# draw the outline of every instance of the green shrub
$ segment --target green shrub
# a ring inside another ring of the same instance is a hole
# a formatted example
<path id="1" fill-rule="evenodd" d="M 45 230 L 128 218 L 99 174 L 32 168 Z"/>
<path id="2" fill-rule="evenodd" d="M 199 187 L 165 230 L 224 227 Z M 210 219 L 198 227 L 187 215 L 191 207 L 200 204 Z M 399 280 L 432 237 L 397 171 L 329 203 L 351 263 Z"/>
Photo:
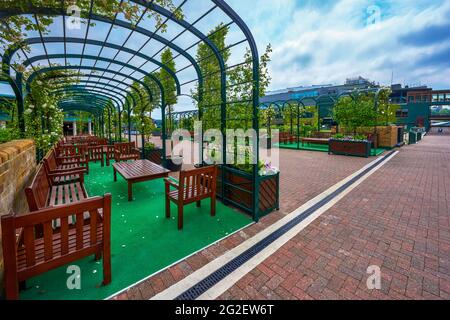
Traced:
<path id="1" fill-rule="evenodd" d="M 12 129 L 2 128 L 0 128 L 0 143 L 5 143 L 15 139 L 18 139 L 19 137 L 16 131 Z"/>
<path id="2" fill-rule="evenodd" d="M 145 145 L 145 149 L 150 150 L 154 150 L 158 149 L 154 143 L 150 142 L 146 142 Z"/>

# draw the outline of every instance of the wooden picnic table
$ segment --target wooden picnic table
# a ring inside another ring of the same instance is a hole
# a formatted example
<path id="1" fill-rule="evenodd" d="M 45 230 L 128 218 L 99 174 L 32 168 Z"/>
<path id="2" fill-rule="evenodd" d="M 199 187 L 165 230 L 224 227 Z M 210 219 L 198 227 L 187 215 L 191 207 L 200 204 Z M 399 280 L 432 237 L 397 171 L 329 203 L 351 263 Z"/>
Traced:
<path id="1" fill-rule="evenodd" d="M 163 178 L 168 178 L 170 171 L 148 160 L 136 160 L 138 161 L 129 162 L 113 163 L 114 175 L 114 181 L 117 182 L 117 171 L 128 183 L 128 200 L 131 201 L 133 200 L 132 189 L 132 184 Z"/>

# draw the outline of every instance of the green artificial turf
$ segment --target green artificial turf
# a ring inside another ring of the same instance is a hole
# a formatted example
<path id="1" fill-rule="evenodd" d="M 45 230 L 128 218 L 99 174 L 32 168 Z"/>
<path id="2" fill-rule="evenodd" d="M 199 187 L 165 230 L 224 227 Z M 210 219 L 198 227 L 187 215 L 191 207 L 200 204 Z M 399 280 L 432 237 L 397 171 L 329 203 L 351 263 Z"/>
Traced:
<path id="1" fill-rule="evenodd" d="M 111 232 L 112 252 L 112 283 L 107 286 L 100 286 L 102 279 L 102 263 L 94 261 L 94 257 L 89 257 L 73 264 L 81 267 L 81 290 L 68 290 L 66 283 L 70 275 L 66 273 L 67 266 L 51 271 L 27 281 L 27 288 L 20 293 L 21 299 L 70 300 L 81 300 L 104 299 L 191 254 L 203 248 L 251 223 L 251 218 L 217 202 L 217 217 L 210 217 L 209 200 L 202 203 L 202 208 L 198 209 L 195 204 L 185 207 L 184 224 L 183 232 L 177 230 L 176 205 L 172 205 L 172 219 L 166 219 L 164 208 L 164 182 L 159 180 L 133 185 L 134 202 L 128 202 L 127 191 L 127 183 L 118 174 L 118 183 L 113 183 L 113 171 L 112 167 L 101 168 L 99 164 L 92 164 L 90 173 L 86 178 L 86 187 L 90 196 L 102 195 L 106 193 L 111 193 L 113 198 L 112 207 L 112 228 Z"/>
<path id="2" fill-rule="evenodd" d="M 283 144 L 285 143 L 281 144 L 275 144 L 275 146 L 280 148 L 283 149 L 289 149 L 300 150 L 313 151 L 326 152 L 330 151 L 328 145 L 312 144 L 314 143 L 308 144 L 303 144 L 305 145 L 300 144 L 300 148 L 298 148 L 298 144 L 296 143 Z M 374 156 L 378 156 L 382 154 L 387 150 L 382 148 L 373 149 L 372 147 L 371 151 L 371 155 Z"/>

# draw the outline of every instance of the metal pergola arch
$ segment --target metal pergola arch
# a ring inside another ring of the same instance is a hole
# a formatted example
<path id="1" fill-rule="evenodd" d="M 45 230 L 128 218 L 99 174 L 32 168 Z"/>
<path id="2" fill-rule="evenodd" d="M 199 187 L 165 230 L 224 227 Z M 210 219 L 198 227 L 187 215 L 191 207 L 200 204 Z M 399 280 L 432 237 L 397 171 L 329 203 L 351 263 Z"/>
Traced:
<path id="1" fill-rule="evenodd" d="M 83 101 L 79 101 L 73 100 L 75 101 L 68 101 L 62 102 L 58 104 L 61 109 L 66 112 L 75 111 L 79 111 L 91 113 L 96 119 L 100 123 L 100 127 L 99 133 L 102 138 L 104 134 L 101 126 L 103 126 L 102 112 L 107 105 L 101 105 L 96 103 L 94 104 Z"/>
<path id="2" fill-rule="evenodd" d="M 153 99 L 153 95 L 151 89 L 145 82 L 125 74 L 112 70 L 101 68 L 89 66 L 55 66 L 41 69 L 31 74 L 27 81 L 26 88 L 27 86 L 27 91 L 30 91 L 30 85 L 33 80 L 39 75 L 43 73 L 50 72 L 56 70 L 88 70 L 105 71 L 114 74 L 119 75 L 125 78 L 128 78 L 142 85 L 147 92 L 151 100 Z M 160 89 L 161 101 L 165 102 L 164 101 L 164 91 L 161 83 L 158 79 L 154 78 L 155 82 L 156 82 Z M 131 106 L 126 102 L 129 119 L 131 114 Z M 108 90 L 115 92 L 109 89 L 103 88 L 97 88 L 100 90 Z M 133 100 L 135 106 L 136 102 L 133 95 L 130 95 Z M 129 120 L 128 126 L 130 132 L 131 122 Z M 119 112 L 119 122 L 122 123 L 120 118 L 121 112 Z M 131 141 L 131 135 L 129 135 L 129 141 Z M 129 86 L 132 87 L 132 85 Z"/>
<path id="3" fill-rule="evenodd" d="M 94 90 L 88 91 L 82 89 L 84 88 L 79 88 L 61 87 L 61 89 L 56 90 L 52 93 L 57 94 L 61 93 L 70 94 L 70 96 L 66 98 L 71 98 L 81 96 L 90 96 L 93 92 L 97 95 L 101 95 L 108 98 L 115 105 L 118 110 L 119 113 L 120 111 L 120 107 L 124 108 L 124 104 L 121 100 L 118 99 L 110 93 L 104 92 L 98 90 Z M 128 100 L 125 100 L 125 105 L 128 105 Z M 60 101 L 64 101 L 65 97 Z"/>
<path id="4" fill-rule="evenodd" d="M 126 106 L 129 113 L 130 109 L 130 103 L 128 97 L 132 99 L 134 104 L 136 103 L 133 95 L 125 96 L 123 94 L 115 93 L 110 93 L 102 91 L 99 89 L 92 88 L 88 88 L 88 90 L 85 90 L 86 86 L 72 86 L 66 87 L 62 87 L 58 90 L 53 93 L 62 93 L 60 92 L 70 93 L 74 96 L 78 96 L 85 95 L 89 94 L 89 92 L 95 92 L 96 94 L 103 95 L 109 98 L 116 106 L 118 112 L 119 130 L 120 132 L 121 128 L 121 115 Z M 124 98 L 124 102 L 118 99 L 114 94 L 119 94 Z M 131 137 L 128 138 L 131 139 Z"/>
<path id="5" fill-rule="evenodd" d="M 80 78 L 95 77 L 103 79 L 110 79 L 112 83 L 113 82 L 117 82 L 127 86 L 138 94 L 142 102 L 143 99 L 139 91 L 134 86 L 130 86 L 127 84 L 112 78 L 97 76 L 99 75 L 77 75 L 78 79 L 77 80 L 77 84 L 85 84 L 83 83 L 90 84 L 95 84 L 99 82 L 79 79 Z M 64 78 L 70 77 L 70 75 L 58 75 L 54 77 L 53 78 L 53 79 Z M 121 92 L 126 93 L 130 93 L 124 89 L 117 87 Z M 105 87 L 109 85 L 105 83 L 99 83 L 105 85 Z M 115 93 L 115 91 L 113 90 L 109 90 L 110 92 Z M 120 113 L 121 111 L 122 110 L 118 109 Z M 98 88 L 101 89 L 105 89 L 103 88 Z M 123 103 L 120 104 L 123 106 Z"/>
<path id="6" fill-rule="evenodd" d="M 247 43 L 252 55 L 252 69 L 253 73 L 250 103 L 253 111 L 252 125 L 259 135 L 259 125 L 258 121 L 259 107 L 259 58 L 256 44 L 250 31 L 242 20 L 224 0 L 209 0 L 214 5 L 192 23 L 184 19 L 178 18 L 170 11 L 149 1 L 141 0 L 129 0 L 145 9 L 143 15 L 148 11 L 154 11 L 169 21 L 181 27 L 183 31 L 172 39 L 168 40 L 156 32 L 152 32 L 140 27 L 118 19 L 116 14 L 114 19 L 97 15 L 92 12 L 92 7 L 85 19 L 107 23 L 112 26 L 119 27 L 148 36 L 149 40 L 153 39 L 176 52 L 175 60 L 179 55 L 187 59 L 196 71 L 198 79 L 179 84 L 180 87 L 198 80 L 198 100 L 198 104 L 202 103 L 204 79 L 212 75 L 203 75 L 197 61 L 187 51 L 200 43 L 204 43 L 211 51 L 217 60 L 219 68 L 217 75 L 220 80 L 220 113 L 221 128 L 224 133 L 227 126 L 227 91 L 226 73 L 228 69 L 236 66 L 227 67 L 222 57 L 222 53 L 207 36 L 198 29 L 194 25 L 206 17 L 215 10 L 220 10 L 232 21 L 225 24 L 225 28 L 233 24 L 244 34 L 244 39 L 228 46 L 232 48 L 235 44 Z M 37 23 L 36 15 L 53 15 L 66 17 L 65 3 L 61 0 L 61 8 L 46 8 L 29 6 L 18 11 L 10 10 L 0 13 L 0 20 L 12 15 L 27 14 L 33 14 Z M 259 219 L 258 211 L 259 181 L 258 166 L 254 164 L 252 173 L 255 192 L 253 196 L 253 215 L 255 220 Z M 173 41 L 185 32 L 192 34 L 199 40 L 185 50 L 179 47 Z M 23 75 L 16 71 L 16 79 L 8 78 L 15 91 L 18 102 L 23 106 L 22 79 Z M 104 77 L 105 73 L 112 71 L 108 69 L 100 71 L 104 74 L 98 77 L 98 85 L 106 91 L 112 90 L 104 84 L 103 79 L 109 84 L 115 80 Z M 165 113 L 164 88 L 160 87 L 161 93 L 161 103 L 163 126 L 165 126 Z M 27 58 L 33 68 L 33 62 L 46 59 L 42 57 Z M 2 69 L 6 76 L 10 74 L 10 69 L 4 61 Z M 49 66 L 53 67 L 47 52 L 46 57 L 49 62 Z M 179 7 L 180 7 L 191 0 L 184 0 Z M 86 44 L 88 31 L 82 43 Z M 83 47 L 82 59 L 86 58 Z M 178 90 L 178 95 L 187 95 Z M 95 88 L 85 86 L 88 91 Z M 78 66 L 74 69 L 81 69 L 85 66 Z M 259 153 L 257 152 L 257 160 L 259 160 Z M 125 42 L 120 48 L 124 49 Z M 44 39 L 40 31 L 40 38 Z M 63 45 L 66 49 L 66 40 Z M 157 70 L 163 67 L 158 65 Z M 63 40 L 67 39 L 65 33 Z M 66 54 L 63 59 L 67 59 Z M 127 66 L 122 65 L 122 69 Z M 84 83 L 95 85 L 94 83 Z M 95 70 L 95 67 L 90 69 Z"/>

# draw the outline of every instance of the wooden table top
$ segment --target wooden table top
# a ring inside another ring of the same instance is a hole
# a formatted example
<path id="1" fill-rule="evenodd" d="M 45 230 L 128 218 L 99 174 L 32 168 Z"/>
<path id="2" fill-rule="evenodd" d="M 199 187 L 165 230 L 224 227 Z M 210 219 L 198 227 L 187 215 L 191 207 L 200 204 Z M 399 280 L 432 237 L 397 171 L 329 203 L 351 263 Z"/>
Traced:
<path id="1" fill-rule="evenodd" d="M 148 160 L 139 160 L 131 162 L 126 162 L 114 163 L 113 166 L 126 180 L 130 180 L 144 178 L 151 178 L 155 176 L 159 176 L 169 174 L 171 171 L 164 168 Z"/>

